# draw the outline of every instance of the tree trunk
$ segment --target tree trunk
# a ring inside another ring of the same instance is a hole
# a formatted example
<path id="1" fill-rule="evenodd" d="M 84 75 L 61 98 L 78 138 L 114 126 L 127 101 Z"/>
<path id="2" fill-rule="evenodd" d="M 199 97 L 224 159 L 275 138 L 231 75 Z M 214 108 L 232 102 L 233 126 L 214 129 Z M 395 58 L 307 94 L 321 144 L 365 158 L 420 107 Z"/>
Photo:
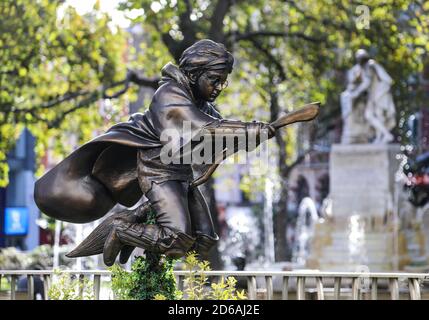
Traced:
<path id="1" fill-rule="evenodd" d="M 276 133 L 275 140 L 278 145 L 279 151 L 278 163 L 280 179 L 280 194 L 279 201 L 273 205 L 274 211 L 273 215 L 275 243 L 275 261 L 286 261 L 288 258 L 288 251 L 286 237 L 287 216 L 288 202 L 288 180 L 289 169 L 286 163 L 287 155 L 285 138 L 282 131 L 278 130 Z M 278 93 L 274 84 L 270 91 L 270 105 L 271 121 L 276 120 L 279 116 L 280 113 L 278 101 Z"/>

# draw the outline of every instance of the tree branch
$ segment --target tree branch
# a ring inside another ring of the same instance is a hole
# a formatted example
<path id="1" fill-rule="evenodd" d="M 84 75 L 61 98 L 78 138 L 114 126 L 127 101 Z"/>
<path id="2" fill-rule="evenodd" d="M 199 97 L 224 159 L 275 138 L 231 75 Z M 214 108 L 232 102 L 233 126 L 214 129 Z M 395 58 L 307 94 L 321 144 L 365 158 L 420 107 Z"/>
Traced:
<path id="1" fill-rule="evenodd" d="M 299 155 L 295 160 L 295 161 L 288 165 L 286 171 L 285 170 L 286 176 L 290 176 L 289 175 L 295 167 L 301 163 L 308 155 L 314 151 L 314 149 L 315 148 L 311 147 L 304 152 Z"/>
<path id="2" fill-rule="evenodd" d="M 210 19 L 211 24 L 210 29 L 208 34 L 210 39 L 217 42 L 224 42 L 225 36 L 223 32 L 223 22 L 225 17 L 232 5 L 232 0 L 218 0 L 216 4 Z"/>
<path id="3" fill-rule="evenodd" d="M 158 33 L 161 34 L 162 41 L 176 61 L 176 63 L 179 59 L 181 54 L 181 49 L 180 42 L 176 41 L 168 32 L 163 32 L 160 27 L 158 23 L 158 21 L 154 20 L 152 24 Z"/>
<path id="4" fill-rule="evenodd" d="M 232 37 L 236 41 L 249 40 L 254 39 L 260 37 L 283 37 L 288 38 L 286 37 L 300 38 L 310 42 L 319 43 L 325 41 L 327 37 L 318 38 L 306 35 L 301 32 L 283 32 L 266 30 L 264 31 L 252 31 L 244 33 L 236 32 L 229 33 L 227 36 Z"/>
<path id="5" fill-rule="evenodd" d="M 83 91 L 68 93 L 51 101 L 42 104 L 29 109 L 17 109 L 12 107 L 10 111 L 14 116 L 15 119 L 21 119 L 21 122 L 30 123 L 25 117 L 25 114 L 30 114 L 34 120 L 34 121 L 47 122 L 49 128 L 53 128 L 59 125 L 64 120 L 65 116 L 77 110 L 88 106 L 99 99 L 112 99 L 117 98 L 127 92 L 130 86 L 130 83 L 134 83 L 140 86 L 150 87 L 157 90 L 158 86 L 159 78 L 150 78 L 140 77 L 133 71 L 128 71 L 126 78 L 123 80 L 115 82 L 109 85 L 104 85 L 93 91 Z M 60 114 L 53 120 L 47 120 L 39 115 L 41 109 L 49 109 L 59 105 L 62 103 L 71 101 L 80 97 L 84 97 L 76 105 Z M 125 86 L 118 91 L 112 94 L 108 94 L 107 90 L 120 86 L 121 85 Z"/>
<path id="6" fill-rule="evenodd" d="M 82 100 L 75 106 L 64 112 L 53 120 L 47 122 L 48 129 L 50 129 L 58 127 L 67 115 L 76 111 L 79 109 L 86 107 L 92 103 L 97 101 L 100 97 L 100 96 L 99 92 L 94 92 L 87 98 Z"/>
<path id="7" fill-rule="evenodd" d="M 196 31 L 197 27 L 193 21 L 191 21 L 190 16 L 192 12 L 192 8 L 191 4 L 189 0 L 184 0 L 185 5 L 186 9 L 184 12 L 179 15 L 179 26 L 181 30 L 183 37 L 184 37 L 182 41 L 181 40 L 180 45 L 182 48 L 181 52 L 182 51 L 194 43 L 196 39 Z"/>
<path id="8" fill-rule="evenodd" d="M 304 18 L 306 20 L 315 22 L 320 23 L 325 26 L 331 26 L 337 29 L 341 29 L 349 32 L 353 29 L 350 26 L 344 23 L 336 23 L 334 22 L 330 19 L 323 18 L 319 20 L 314 16 L 307 14 L 305 10 L 299 7 L 297 3 L 295 1 L 291 0 L 282 0 L 286 3 L 290 5 L 298 11 Z"/>
<path id="9" fill-rule="evenodd" d="M 66 93 L 66 94 L 62 96 L 42 104 L 33 108 L 32 109 L 32 110 L 37 109 L 48 109 L 57 106 L 57 105 L 62 103 L 76 98 L 82 96 L 90 94 L 90 92 L 88 91 L 78 91 L 80 92 Z"/>
<path id="10" fill-rule="evenodd" d="M 159 87 L 159 81 L 162 80 L 158 77 L 146 78 L 148 77 L 140 77 L 135 71 L 131 71 L 130 73 L 129 71 L 129 81 L 143 87 L 149 87 L 155 90 Z"/>
<path id="11" fill-rule="evenodd" d="M 286 73 L 282 65 L 279 60 L 275 58 L 268 49 L 264 48 L 261 43 L 260 43 L 255 39 L 249 39 L 249 41 L 251 41 L 255 47 L 257 49 L 267 56 L 268 60 L 272 63 L 273 63 L 275 67 L 278 71 L 280 79 L 280 81 L 285 81 L 287 77 L 286 78 Z"/>

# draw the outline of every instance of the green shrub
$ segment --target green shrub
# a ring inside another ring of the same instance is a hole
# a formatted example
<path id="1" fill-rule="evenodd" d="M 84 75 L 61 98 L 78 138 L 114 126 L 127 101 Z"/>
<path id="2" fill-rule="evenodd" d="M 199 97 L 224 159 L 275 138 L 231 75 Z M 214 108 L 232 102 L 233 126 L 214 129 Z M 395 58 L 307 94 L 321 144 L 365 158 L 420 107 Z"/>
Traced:
<path id="1" fill-rule="evenodd" d="M 226 279 L 223 276 L 218 283 L 213 283 L 209 287 L 209 282 L 205 272 L 210 270 L 209 262 L 199 260 L 195 252 L 188 253 L 184 261 L 184 269 L 189 272 L 185 275 L 183 292 L 177 289 L 173 269 L 174 260 L 169 259 L 163 256 L 150 254 L 145 257 L 138 257 L 133 264 L 131 272 L 128 272 L 118 265 L 114 265 L 109 269 L 112 273 L 112 289 L 116 299 L 125 300 L 142 300 L 146 299 L 165 300 L 202 300 L 206 299 L 219 300 L 238 300 L 247 299 L 244 291 L 237 291 L 236 286 L 237 280 L 231 276 Z"/>
<path id="2" fill-rule="evenodd" d="M 20 251 L 14 247 L 0 248 L 0 269 L 5 270 L 36 269 L 50 269 L 53 265 L 53 247 L 50 245 L 43 245 L 35 247 L 32 251 Z M 66 246 L 61 246 L 59 249 L 59 258 L 61 266 L 70 267 L 74 264 L 74 259 L 67 258 L 65 255 L 71 249 Z"/>
<path id="3" fill-rule="evenodd" d="M 116 264 L 108 269 L 112 272 L 112 290 L 116 299 L 125 300 L 149 300 L 161 296 L 171 300 L 180 298 L 180 293 L 176 287 L 176 283 L 173 271 L 174 260 L 158 254 L 147 252 L 144 257 L 140 256 L 132 263 L 131 272 L 127 272 L 123 268 Z M 146 224 L 156 224 L 156 212 L 153 210 L 148 210 L 145 222 Z"/>
<path id="4" fill-rule="evenodd" d="M 174 260 L 155 254 L 147 254 L 146 257 L 138 256 L 132 265 L 131 272 L 128 272 L 118 265 L 115 265 L 108 269 L 112 272 L 112 289 L 116 299 L 125 300 L 147 300 L 154 299 L 157 295 L 161 295 L 170 300 L 176 299 L 180 298 L 180 293 L 177 289 L 173 269 Z"/>
<path id="5" fill-rule="evenodd" d="M 212 283 L 211 286 L 212 289 L 210 293 L 210 299 L 215 300 L 243 300 L 248 299 L 244 292 L 244 290 L 240 291 L 236 291 L 236 286 L 237 280 L 233 277 L 229 277 L 225 280 L 223 276 L 219 283 Z"/>
<path id="6" fill-rule="evenodd" d="M 200 261 L 197 254 L 194 252 L 189 252 L 184 261 L 184 269 L 189 272 L 185 275 L 183 298 L 187 300 L 203 300 L 207 299 L 212 300 L 240 300 L 247 299 L 243 289 L 242 291 L 236 291 L 236 286 L 237 280 L 233 277 L 229 277 L 225 280 L 223 276 L 218 283 L 213 283 L 208 287 L 209 282 L 205 272 L 211 270 L 208 261 Z"/>
<path id="7" fill-rule="evenodd" d="M 226 280 L 222 277 L 219 283 L 213 283 L 208 287 L 208 279 L 205 272 L 210 270 L 209 261 L 200 261 L 197 254 L 193 252 L 188 253 L 184 261 L 184 268 L 189 273 L 185 276 L 183 292 L 177 289 L 176 283 L 173 271 L 175 260 L 155 253 L 146 252 L 145 257 L 141 256 L 136 258 L 131 267 L 131 272 L 128 272 L 120 266 L 116 264 L 109 268 L 112 273 L 112 290 L 116 299 L 123 300 L 147 300 L 151 299 L 160 300 L 178 300 L 182 299 L 193 300 L 213 299 L 218 300 L 237 300 L 246 299 L 244 291 L 238 292 L 235 287 L 237 282 L 234 277 L 228 277 Z M 152 224 L 156 223 L 156 214 L 153 210 L 148 213 L 145 223 Z"/>
<path id="8" fill-rule="evenodd" d="M 25 269 L 30 263 L 30 259 L 26 253 L 19 250 L 14 247 L 9 247 L 0 249 L 0 269 L 5 270 L 16 270 Z"/>
<path id="9" fill-rule="evenodd" d="M 48 296 L 50 300 L 94 300 L 93 283 L 86 278 L 80 279 L 69 275 L 69 274 L 56 270 L 53 279 L 54 280 L 48 291 Z"/>

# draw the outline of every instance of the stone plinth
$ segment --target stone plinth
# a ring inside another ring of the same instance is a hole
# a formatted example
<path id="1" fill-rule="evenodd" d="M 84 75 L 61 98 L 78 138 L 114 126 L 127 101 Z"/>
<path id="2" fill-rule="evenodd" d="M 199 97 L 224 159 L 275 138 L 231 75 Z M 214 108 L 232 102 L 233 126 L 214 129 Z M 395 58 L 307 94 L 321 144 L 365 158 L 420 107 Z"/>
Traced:
<path id="1" fill-rule="evenodd" d="M 373 217 L 383 217 L 391 210 L 393 205 L 394 184 L 394 176 L 399 167 L 399 160 L 395 157 L 400 151 L 399 145 L 352 144 L 354 145 L 333 145 L 330 157 L 330 191 L 333 206 L 332 210 L 334 217 L 348 217 L 354 215 Z"/>
<path id="2" fill-rule="evenodd" d="M 364 268 L 374 272 L 390 271 L 397 268 L 398 241 L 393 216 L 393 203 L 395 188 L 395 174 L 399 167 L 399 161 L 396 157 L 400 150 L 399 145 L 352 144 L 354 145 L 333 145 L 330 157 L 330 197 L 332 201 L 332 216 L 317 227 L 310 251 L 307 267 L 333 271 L 353 271 Z"/>

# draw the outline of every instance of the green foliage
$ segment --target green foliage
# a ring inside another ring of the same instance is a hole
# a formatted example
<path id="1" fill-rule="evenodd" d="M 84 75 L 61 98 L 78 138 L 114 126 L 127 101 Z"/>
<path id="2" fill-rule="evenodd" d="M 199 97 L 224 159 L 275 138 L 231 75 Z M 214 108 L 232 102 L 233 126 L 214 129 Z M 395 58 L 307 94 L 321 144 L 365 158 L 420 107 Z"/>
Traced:
<path id="1" fill-rule="evenodd" d="M 248 298 L 246 296 L 243 289 L 241 292 L 236 290 L 236 286 L 237 280 L 233 277 L 227 277 L 226 282 L 222 276 L 220 282 L 216 283 L 212 283 L 211 286 L 212 290 L 210 294 L 210 298 L 214 300 L 243 300 Z"/>
<path id="2" fill-rule="evenodd" d="M 5 291 L 7 292 L 10 291 L 11 287 L 11 283 L 10 283 L 9 279 L 5 278 L 7 277 L 2 277 L 2 279 L 0 279 L 0 292 Z"/>
<path id="3" fill-rule="evenodd" d="M 233 277 L 229 277 L 225 280 L 223 276 L 218 283 L 212 283 L 210 287 L 208 287 L 208 278 L 205 273 L 206 271 L 210 271 L 209 261 L 200 261 L 197 254 L 194 252 L 189 252 L 184 261 L 184 270 L 188 271 L 185 277 L 183 297 L 187 300 L 203 300 L 207 299 L 212 300 L 241 300 L 246 299 L 245 291 L 237 291 L 236 286 L 237 280 Z"/>
<path id="4" fill-rule="evenodd" d="M 359 19 L 358 4 L 346 0 L 328 1 L 231 1 L 225 9 L 217 5 L 217 1 L 178 1 L 124 0 L 120 7 L 124 10 L 143 9 L 141 14 L 132 21 L 142 26 L 145 34 L 138 50 L 127 47 L 127 33 L 109 27 L 110 18 L 95 6 L 92 13 L 82 16 L 59 1 L 4 0 L 0 2 L 0 51 L 0 187 L 7 184 L 8 167 L 6 163 L 6 153 L 14 144 L 24 126 L 28 127 L 37 138 L 36 152 L 40 161 L 48 149 L 53 151 L 49 158 L 62 157 L 115 122 L 126 118 L 123 105 L 136 92 L 131 92 L 106 104 L 99 104 L 101 88 L 123 79 L 125 75 L 125 60 L 128 67 L 139 69 L 146 77 L 159 76 L 159 69 L 170 60 L 177 61 L 183 50 L 197 39 L 210 38 L 224 43 L 233 52 L 237 62 L 227 92 L 219 98 L 219 108 L 226 117 L 238 117 L 244 120 L 257 119 L 268 121 L 272 115 L 270 108 L 274 91 L 279 97 L 280 110 L 287 110 L 312 100 L 320 100 L 324 104 L 317 128 L 326 129 L 339 118 L 338 97 L 344 86 L 343 73 L 353 62 L 353 54 L 358 47 L 368 48 L 375 59 L 381 61 L 394 80 L 394 98 L 399 110 L 398 117 L 405 117 L 422 104 L 422 92 L 416 92 L 419 78 L 416 74 L 422 71 L 428 49 L 429 9 L 428 1 L 394 0 L 377 0 L 365 4 L 369 10 L 369 26 L 365 29 Z M 288 160 L 296 157 L 294 137 L 296 129 L 284 130 Z M 398 130 L 401 138 L 406 139 L 405 131 Z M 45 169 L 39 166 L 38 175 Z"/>
<path id="5" fill-rule="evenodd" d="M 122 300 L 131 300 L 130 291 L 133 286 L 132 279 L 131 275 L 124 269 L 118 264 L 115 264 L 108 269 L 112 272 L 111 281 L 111 287 L 114 294 L 115 299 Z"/>
<path id="6" fill-rule="evenodd" d="M 5 270 L 16 270 L 23 269 L 29 264 L 30 260 L 28 256 L 25 253 L 18 250 L 14 247 L 9 247 L 7 248 L 2 248 L 0 251 L 0 269 Z"/>
<path id="7" fill-rule="evenodd" d="M 146 252 L 146 257 L 140 256 L 132 263 L 131 272 L 128 272 L 120 266 L 116 264 L 109 268 L 112 273 L 112 289 L 116 299 L 123 300 L 144 300 L 155 299 L 161 297 L 172 300 L 180 298 L 180 293 L 177 289 L 173 270 L 174 260 L 163 255 Z M 147 213 L 145 224 L 156 224 L 156 212 L 152 210 Z"/>
<path id="8" fill-rule="evenodd" d="M 56 270 L 53 278 L 54 280 L 48 292 L 48 296 L 50 300 L 94 300 L 93 283 L 86 278 L 79 279 L 75 277 L 74 278 L 69 274 Z"/>
<path id="9" fill-rule="evenodd" d="M 112 289 L 117 299 L 122 300 L 149 300 L 161 296 L 171 300 L 179 298 L 179 293 L 177 292 L 175 279 L 173 273 L 173 266 L 174 260 L 154 254 L 147 254 L 146 257 L 137 257 L 133 264 L 130 272 L 126 271 L 116 264 L 109 269 L 112 273 Z"/>
<path id="10" fill-rule="evenodd" d="M 206 271 L 210 271 L 210 267 L 208 261 L 200 261 L 194 251 L 190 253 L 188 253 L 184 261 L 184 270 L 189 272 L 186 276 L 184 280 L 184 298 L 188 300 L 203 300 L 209 298 L 209 293 L 206 289 L 206 285 L 208 284 L 208 278 L 205 274 Z"/>
<path id="11" fill-rule="evenodd" d="M 0 186 L 6 186 L 8 170 L 6 162 L 6 153 L 12 148 L 25 124 L 37 138 L 36 152 L 39 160 L 45 155 L 48 147 L 58 156 L 62 156 L 71 151 L 81 142 L 92 138 L 93 131 L 103 126 L 103 112 L 113 118 L 121 116 L 119 105 L 113 104 L 103 109 L 96 108 L 96 103 L 100 98 L 100 86 L 108 85 L 125 76 L 125 67 L 121 63 L 126 45 L 126 37 L 122 31 L 110 29 L 108 25 L 110 18 L 94 9 L 93 13 L 83 16 L 79 15 L 74 9 L 67 7 L 60 1 L 42 0 L 38 1 L 18 0 L 5 0 L 0 2 L 1 23 L 0 28 Z M 78 139 L 74 142 L 69 139 L 73 135 Z"/>
<path id="12" fill-rule="evenodd" d="M 53 266 L 53 247 L 50 245 L 42 245 L 35 248 L 31 251 L 21 252 L 14 247 L 0 248 L 0 269 L 7 270 L 32 269 L 41 269 L 39 270 L 47 269 Z M 65 254 L 71 249 L 65 246 L 62 246 L 59 253 L 60 265 L 64 266 L 68 266 L 72 264 L 73 260 L 66 257 Z"/>
<path id="13" fill-rule="evenodd" d="M 131 272 L 128 272 L 118 265 L 114 265 L 108 269 L 112 272 L 112 289 L 116 299 L 123 300 L 145 300 L 149 299 L 160 300 L 202 300 L 206 299 L 221 300 L 240 300 L 247 299 L 244 291 L 236 291 L 236 279 L 230 276 L 225 280 L 223 276 L 218 283 L 213 283 L 209 286 L 208 278 L 204 272 L 210 271 L 209 261 L 199 261 L 196 252 L 189 252 L 184 261 L 184 269 L 188 272 L 185 277 L 184 282 L 184 288 L 183 292 L 176 288 L 176 283 L 173 271 L 173 266 L 175 261 L 159 255 L 149 254 L 145 257 L 137 257 L 132 266 Z"/>

